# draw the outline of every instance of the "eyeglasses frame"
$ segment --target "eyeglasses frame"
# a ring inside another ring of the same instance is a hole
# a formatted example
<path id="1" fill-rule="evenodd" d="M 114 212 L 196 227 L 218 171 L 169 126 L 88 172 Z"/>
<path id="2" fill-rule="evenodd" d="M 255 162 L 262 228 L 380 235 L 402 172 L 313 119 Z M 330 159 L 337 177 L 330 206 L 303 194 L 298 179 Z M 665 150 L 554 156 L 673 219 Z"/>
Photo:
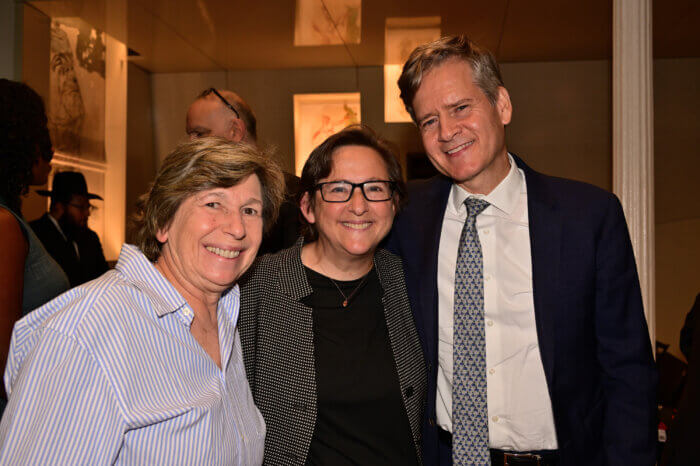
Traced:
<path id="1" fill-rule="evenodd" d="M 66 204 L 70 206 L 71 206 L 81 211 L 87 211 L 91 213 L 92 213 L 99 208 L 98 207 L 89 203 L 87 206 L 70 202 Z"/>
<path id="2" fill-rule="evenodd" d="M 206 93 L 204 94 L 208 95 L 212 93 L 218 97 L 222 103 L 230 109 L 235 113 L 237 119 L 241 119 L 239 113 L 234 106 L 225 99 L 214 87 L 207 89 Z"/>
<path id="3" fill-rule="evenodd" d="M 370 180 L 359 183 L 354 183 L 343 180 L 338 180 L 336 181 L 331 181 L 319 183 L 314 186 L 314 190 L 319 190 L 323 201 L 330 203 L 344 203 L 350 201 L 354 193 L 355 189 L 359 187 L 366 201 L 371 202 L 383 202 L 390 201 L 394 195 L 396 187 L 396 182 L 389 180 Z M 352 188 L 347 199 L 343 201 L 332 201 L 326 200 L 323 194 L 322 186 L 329 184 L 333 184 L 335 183 L 344 183 L 352 186 Z M 365 191 L 365 184 L 370 183 L 376 183 L 379 182 L 387 182 L 391 190 L 391 194 L 387 199 L 379 200 L 373 200 L 369 199 Z"/>

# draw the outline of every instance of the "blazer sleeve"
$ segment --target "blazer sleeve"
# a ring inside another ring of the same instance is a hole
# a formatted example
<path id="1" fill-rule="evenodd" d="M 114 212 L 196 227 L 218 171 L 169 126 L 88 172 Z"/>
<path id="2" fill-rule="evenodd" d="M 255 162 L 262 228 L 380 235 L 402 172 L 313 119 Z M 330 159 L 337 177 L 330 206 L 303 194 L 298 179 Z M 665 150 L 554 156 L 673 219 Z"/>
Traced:
<path id="1" fill-rule="evenodd" d="M 617 198 L 612 195 L 597 240 L 596 259 L 595 320 L 598 358 L 601 368 L 606 404 L 603 426 L 603 443 L 608 464 L 654 465 L 656 460 L 656 392 L 657 376 L 641 296 L 641 292 L 631 243 L 622 208 Z"/>

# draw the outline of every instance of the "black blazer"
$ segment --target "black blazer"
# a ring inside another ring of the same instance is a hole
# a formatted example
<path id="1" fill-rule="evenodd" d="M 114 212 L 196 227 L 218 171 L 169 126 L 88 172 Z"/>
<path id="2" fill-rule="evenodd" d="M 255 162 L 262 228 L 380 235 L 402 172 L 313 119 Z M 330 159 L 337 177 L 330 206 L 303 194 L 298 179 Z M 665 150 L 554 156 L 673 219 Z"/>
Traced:
<path id="1" fill-rule="evenodd" d="M 71 287 L 77 286 L 87 281 L 97 278 L 109 269 L 98 235 L 87 227 L 75 232 L 74 240 L 78 247 L 80 258 L 76 253 L 73 244 L 65 239 L 46 213 L 38 219 L 31 221 L 30 225 L 48 252 L 64 270 L 69 279 Z"/>
<path id="2" fill-rule="evenodd" d="M 301 240 L 294 247 L 258 259 L 241 281 L 241 308 L 238 326 L 242 345 L 245 368 L 254 399 L 266 422 L 265 464 L 301 465 L 305 463 L 315 427 L 317 410 L 312 309 L 300 301 L 312 293 L 301 260 Z M 382 298 L 391 347 L 397 369 L 403 399 L 418 457 L 421 458 L 421 425 L 427 384 L 425 367 L 419 340 L 410 310 L 400 259 L 385 250 L 375 252 L 374 263 L 384 293 Z"/>
<path id="3" fill-rule="evenodd" d="M 68 277 L 71 287 L 74 287 L 84 282 L 82 269 L 74 246 L 71 241 L 67 241 L 51 220 L 47 213 L 38 219 L 30 222 L 31 227 L 41 241 L 47 251 L 61 267 Z"/>
<path id="4" fill-rule="evenodd" d="M 531 169 L 516 157 L 516 162 L 526 175 L 535 315 L 538 340 L 553 411 L 559 449 L 563 465 L 654 465 L 656 452 L 656 373 L 633 253 L 621 205 L 614 195 L 588 184 L 543 175 Z M 452 181 L 440 176 L 411 185 L 409 205 L 398 215 L 386 246 L 403 258 L 410 301 L 425 353 L 428 370 L 428 394 L 423 436 L 425 464 L 439 464 L 437 428 L 435 424 L 438 301 L 437 294 L 437 258 L 443 218 Z"/>

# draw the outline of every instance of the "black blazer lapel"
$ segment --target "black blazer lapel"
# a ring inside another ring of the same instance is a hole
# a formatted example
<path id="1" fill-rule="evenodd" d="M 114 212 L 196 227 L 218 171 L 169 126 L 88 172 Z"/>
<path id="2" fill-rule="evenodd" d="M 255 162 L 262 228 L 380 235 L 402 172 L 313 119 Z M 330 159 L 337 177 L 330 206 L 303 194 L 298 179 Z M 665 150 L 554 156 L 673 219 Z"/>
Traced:
<path id="1" fill-rule="evenodd" d="M 517 165 L 524 171 L 527 185 L 528 213 L 532 264 L 533 294 L 538 341 L 548 387 L 551 398 L 553 384 L 554 370 L 556 314 L 558 299 L 560 258 L 562 237 L 562 222 L 554 196 L 548 192 L 546 183 L 541 174 L 532 170 L 520 159 L 514 156 Z"/>
<path id="2" fill-rule="evenodd" d="M 422 350 L 412 317 L 401 265 L 400 259 L 383 249 L 378 249 L 375 254 L 374 262 L 383 291 L 382 301 L 390 344 L 397 371 L 402 398 L 419 458 L 422 456 L 421 447 L 421 424 L 427 386 L 427 375 Z"/>
<path id="3" fill-rule="evenodd" d="M 414 298 L 419 304 L 420 313 L 414 315 L 419 331 L 423 331 L 423 340 L 426 344 L 427 361 L 435 363 L 437 359 L 437 333 L 438 315 L 437 276 L 438 254 L 444 214 L 452 182 L 444 177 L 438 177 L 431 181 L 431 187 L 418 193 L 418 198 L 411 201 L 416 203 L 416 207 L 410 210 L 420 213 L 422 217 L 411 219 L 417 223 L 412 230 L 415 234 L 410 243 L 413 247 L 409 250 L 403 250 L 404 261 L 417 261 L 417 267 L 415 272 L 419 277 L 416 290 L 409 290 L 409 295 L 414 294 Z"/>

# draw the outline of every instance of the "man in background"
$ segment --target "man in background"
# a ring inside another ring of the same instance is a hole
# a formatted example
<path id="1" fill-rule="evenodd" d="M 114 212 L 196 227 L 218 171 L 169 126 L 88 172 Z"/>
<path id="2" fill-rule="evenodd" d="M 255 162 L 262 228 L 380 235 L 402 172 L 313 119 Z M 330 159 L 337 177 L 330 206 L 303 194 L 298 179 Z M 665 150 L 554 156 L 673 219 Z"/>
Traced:
<path id="1" fill-rule="evenodd" d="M 96 278 L 108 270 L 108 265 L 105 259 L 99 238 L 95 232 L 88 228 L 87 223 L 93 206 L 89 202 L 94 199 L 103 200 L 100 196 L 88 192 L 86 181 L 82 173 L 70 171 L 56 173 L 54 177 L 51 191 L 37 190 L 38 194 L 51 197 L 50 210 L 38 219 L 29 223 L 49 253 L 63 269 L 67 275 L 72 287 Z"/>
<path id="2" fill-rule="evenodd" d="M 242 98 L 232 91 L 210 88 L 203 91 L 189 107 L 186 119 L 186 131 L 191 139 L 209 136 L 219 136 L 234 142 L 243 142 L 257 146 L 257 123 L 255 115 L 250 107 Z M 296 199 L 299 182 L 299 178 L 285 171 L 286 195 L 276 223 L 267 229 L 258 254 L 273 253 L 291 246 L 296 242 L 299 234 L 299 212 Z"/>
<path id="3" fill-rule="evenodd" d="M 492 464 L 544 465 L 654 465 L 656 458 L 656 374 L 634 257 L 621 205 L 613 194 L 584 183 L 547 176 L 533 170 L 506 148 L 505 130 L 514 111 L 494 56 L 463 36 L 449 36 L 416 48 L 408 59 L 399 80 L 402 100 L 417 126 L 429 159 L 441 175 L 410 185 L 408 205 L 397 217 L 387 245 L 403 258 L 409 297 L 425 352 L 429 381 L 423 439 L 425 464 L 487 465 Z"/>

